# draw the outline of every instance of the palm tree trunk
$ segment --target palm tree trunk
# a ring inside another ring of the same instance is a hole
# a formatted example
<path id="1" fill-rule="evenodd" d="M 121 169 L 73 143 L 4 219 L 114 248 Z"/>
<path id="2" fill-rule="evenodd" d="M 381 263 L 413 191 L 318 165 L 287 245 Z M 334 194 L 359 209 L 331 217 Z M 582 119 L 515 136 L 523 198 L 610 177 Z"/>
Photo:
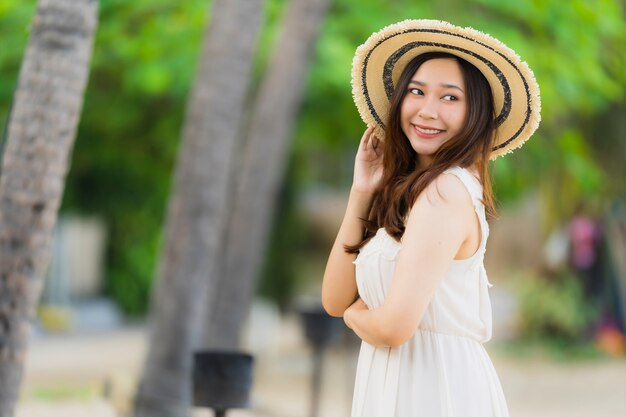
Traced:
<path id="1" fill-rule="evenodd" d="M 191 370 L 193 349 L 197 347 L 199 329 L 202 327 L 203 307 L 213 299 L 214 288 L 209 281 L 222 250 L 228 203 L 232 194 L 231 163 L 236 147 L 258 35 L 263 18 L 263 0 L 216 0 L 213 5 L 212 21 L 205 33 L 199 68 L 188 105 L 181 147 L 177 163 L 173 190 L 170 198 L 166 223 L 164 242 L 151 305 L 149 351 L 135 406 L 136 417 L 180 417 L 189 415 L 191 404 Z"/>
<path id="2" fill-rule="evenodd" d="M 205 345 L 212 348 L 234 349 L 239 346 L 240 332 L 248 313 L 269 234 L 278 191 L 283 179 L 290 150 L 290 137 L 299 106 L 314 45 L 329 4 L 330 0 L 292 0 L 288 5 L 280 37 L 255 103 L 254 111 L 248 132 L 248 138 L 241 170 L 233 212 L 229 224 L 225 253 L 215 280 L 219 296 L 207 308 Z"/>
<path id="3" fill-rule="evenodd" d="M 83 94 L 87 82 L 93 37 L 97 23 L 97 0 L 39 0 L 31 28 L 31 33 L 20 72 L 17 88 L 9 121 L 1 168 L 0 189 L 0 417 L 12 417 L 18 395 L 27 348 L 28 336 L 49 260 L 52 232 L 56 221 L 83 101 Z"/>

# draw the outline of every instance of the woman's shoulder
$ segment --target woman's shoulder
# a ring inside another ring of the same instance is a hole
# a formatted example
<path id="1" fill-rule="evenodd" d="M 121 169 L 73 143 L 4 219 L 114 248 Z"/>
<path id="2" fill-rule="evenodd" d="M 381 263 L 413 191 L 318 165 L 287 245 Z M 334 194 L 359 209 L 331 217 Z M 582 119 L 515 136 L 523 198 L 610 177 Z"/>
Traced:
<path id="1" fill-rule="evenodd" d="M 464 168 L 457 166 L 446 169 L 439 177 L 457 177 L 457 186 L 460 182 L 473 199 L 482 199 L 483 186 L 478 173 L 474 168 Z"/>
<path id="2" fill-rule="evenodd" d="M 445 170 L 442 174 L 451 174 L 458 177 L 461 181 L 465 182 L 464 179 L 471 179 L 480 185 L 481 183 L 480 178 L 478 172 L 475 168 L 465 168 L 458 166 L 454 166 Z"/>
<path id="3" fill-rule="evenodd" d="M 474 203 L 473 198 L 468 189 L 461 179 L 452 173 L 444 172 L 431 181 L 419 196 L 409 212 L 407 220 L 407 232 L 410 224 L 419 224 L 423 227 L 440 227 L 446 229 L 453 228 L 459 230 L 465 230 L 468 224 L 470 224 L 474 215 Z"/>
<path id="4" fill-rule="evenodd" d="M 424 196 L 432 203 L 463 205 L 472 204 L 472 193 L 467 183 L 468 179 L 463 178 L 466 174 L 461 173 L 464 169 L 459 167 L 455 167 L 445 171 L 434 179 L 424 190 Z M 473 175 L 468 173 L 466 175 Z"/>

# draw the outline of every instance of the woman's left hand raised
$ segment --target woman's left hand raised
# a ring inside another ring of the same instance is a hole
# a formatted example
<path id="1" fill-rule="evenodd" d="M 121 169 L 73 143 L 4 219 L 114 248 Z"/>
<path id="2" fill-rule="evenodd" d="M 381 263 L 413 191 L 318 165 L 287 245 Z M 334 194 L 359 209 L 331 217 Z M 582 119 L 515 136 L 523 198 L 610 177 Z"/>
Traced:
<path id="1" fill-rule="evenodd" d="M 378 188 L 382 179 L 383 169 L 383 144 L 378 137 L 375 136 L 373 127 L 368 127 L 362 136 L 355 160 L 354 176 L 353 181 L 353 189 L 359 192 L 371 194 Z"/>

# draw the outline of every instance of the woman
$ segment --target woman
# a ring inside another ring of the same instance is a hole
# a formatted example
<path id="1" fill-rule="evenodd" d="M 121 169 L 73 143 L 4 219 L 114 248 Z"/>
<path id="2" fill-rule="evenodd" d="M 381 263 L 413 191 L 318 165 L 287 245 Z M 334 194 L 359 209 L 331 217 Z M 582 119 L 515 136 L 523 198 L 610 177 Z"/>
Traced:
<path id="1" fill-rule="evenodd" d="M 368 125 L 356 154 L 353 183 L 345 216 L 327 263 L 323 281 L 322 302 L 329 315 L 343 316 L 345 322 L 363 341 L 358 361 L 352 417 L 426 417 L 449 416 L 475 417 L 508 416 L 505 398 L 492 364 L 481 343 L 491 338 L 491 310 L 488 291 L 489 284 L 483 264 L 488 231 L 485 212 L 494 213 L 488 161 L 521 146 L 538 127 L 540 106 L 538 86 L 530 69 L 506 46 L 484 33 L 438 21 L 408 20 L 387 27 L 373 35 L 357 50 L 353 65 L 353 95 L 362 118 Z"/>

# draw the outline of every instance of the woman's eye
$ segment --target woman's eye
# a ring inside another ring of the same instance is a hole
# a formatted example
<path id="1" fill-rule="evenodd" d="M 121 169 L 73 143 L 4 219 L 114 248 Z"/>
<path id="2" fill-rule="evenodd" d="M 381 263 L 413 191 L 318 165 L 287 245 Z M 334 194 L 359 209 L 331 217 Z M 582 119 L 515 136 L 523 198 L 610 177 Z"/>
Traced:
<path id="1" fill-rule="evenodd" d="M 422 95 L 424 94 L 423 91 L 417 88 L 410 88 L 409 91 L 409 93 L 416 95 Z"/>
<path id="2" fill-rule="evenodd" d="M 458 100 L 458 97 L 457 97 L 453 95 L 447 95 L 442 98 L 445 100 L 450 101 L 454 101 Z"/>

